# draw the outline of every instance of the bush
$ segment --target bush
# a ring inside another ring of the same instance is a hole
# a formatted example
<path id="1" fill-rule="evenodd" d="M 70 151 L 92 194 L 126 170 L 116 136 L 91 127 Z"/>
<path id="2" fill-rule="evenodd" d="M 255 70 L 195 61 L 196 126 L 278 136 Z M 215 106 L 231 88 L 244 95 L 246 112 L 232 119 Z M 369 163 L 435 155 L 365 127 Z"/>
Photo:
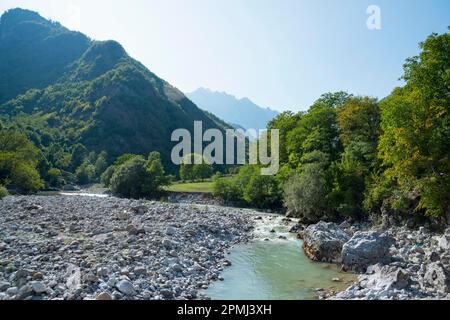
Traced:
<path id="1" fill-rule="evenodd" d="M 101 183 L 103 183 L 105 187 L 109 187 L 111 179 L 115 171 L 116 167 L 116 166 L 112 165 L 114 166 L 109 166 L 101 175 L 100 179 Z"/>
<path id="2" fill-rule="evenodd" d="M 23 162 L 16 164 L 13 168 L 11 177 L 12 183 L 10 183 L 11 188 L 16 188 L 20 191 L 26 193 L 33 193 L 44 187 L 44 184 L 37 170 L 32 166 Z"/>
<path id="3" fill-rule="evenodd" d="M 115 168 L 110 181 L 110 188 L 114 195 L 122 197 L 137 198 L 153 197 L 159 193 L 161 186 L 165 185 L 169 183 L 169 178 L 164 175 L 164 169 L 161 162 L 159 153 L 154 152 L 149 155 L 149 159 L 147 161 L 141 157 L 133 157 L 131 158 L 123 164 Z"/>
<path id="4" fill-rule="evenodd" d="M 269 208 L 271 209 L 281 207 L 281 194 L 278 179 L 273 176 L 262 176 L 260 173 L 260 168 L 257 166 L 248 165 L 241 167 L 238 175 L 232 178 L 224 179 L 218 174 L 213 177 L 213 195 L 229 204 L 242 205 L 258 208 Z"/>
<path id="5" fill-rule="evenodd" d="M 112 176 L 110 183 L 110 188 L 114 195 L 122 197 L 136 198 L 140 198 L 146 196 L 146 185 L 149 184 L 149 177 L 147 171 L 147 164 L 145 160 L 140 158 L 133 158 L 117 168 Z"/>
<path id="6" fill-rule="evenodd" d="M 0 186 L 0 199 L 2 199 L 8 195 L 8 192 L 6 188 L 2 186 Z"/>
<path id="7" fill-rule="evenodd" d="M 94 164 L 95 168 L 95 174 L 97 178 L 99 178 L 103 172 L 107 169 L 108 165 L 107 160 L 107 153 L 103 151 L 98 156 Z"/>
<path id="8" fill-rule="evenodd" d="M 237 184 L 236 178 L 230 179 L 223 179 L 220 174 L 216 174 L 213 178 L 213 196 L 220 199 L 228 204 L 238 204 L 243 202 L 242 196 L 242 192 L 241 188 Z"/>
<path id="9" fill-rule="evenodd" d="M 252 176 L 249 182 L 244 189 L 243 197 L 246 202 L 250 205 L 257 208 L 276 208 L 281 206 L 281 195 L 278 182 L 274 176 L 265 176 L 257 174 Z"/>

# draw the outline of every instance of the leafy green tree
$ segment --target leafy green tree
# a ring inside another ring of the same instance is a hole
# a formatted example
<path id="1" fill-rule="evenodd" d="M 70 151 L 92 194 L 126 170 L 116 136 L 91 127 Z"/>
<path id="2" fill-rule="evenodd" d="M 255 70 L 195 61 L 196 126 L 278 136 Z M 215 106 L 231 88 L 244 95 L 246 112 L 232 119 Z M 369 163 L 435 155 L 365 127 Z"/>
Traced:
<path id="1" fill-rule="evenodd" d="M 160 187 L 166 185 L 170 182 L 169 178 L 165 176 L 165 172 L 161 161 L 160 152 L 153 152 L 149 154 L 147 165 L 147 173 L 149 176 L 149 182 L 147 186 L 149 194 L 155 194 L 160 191 Z"/>
<path id="2" fill-rule="evenodd" d="M 224 179 L 220 173 L 213 176 L 213 196 L 222 200 L 226 203 L 231 204 L 237 205 L 243 203 L 243 191 L 239 186 L 236 178 L 230 179 Z"/>
<path id="3" fill-rule="evenodd" d="M 192 173 L 195 178 L 193 178 L 199 180 L 203 181 L 212 177 L 213 173 L 213 170 L 212 165 L 209 164 L 205 162 L 201 163 L 203 164 L 194 165 Z"/>
<path id="4" fill-rule="evenodd" d="M 111 165 L 113 166 L 109 166 L 101 175 L 100 181 L 104 184 L 105 187 L 109 187 L 111 179 L 115 171 L 116 167 L 117 166 Z"/>
<path id="5" fill-rule="evenodd" d="M 243 199 L 250 205 L 257 208 L 277 208 L 281 206 L 281 194 L 278 180 L 273 176 L 265 176 L 258 174 L 253 174 L 248 184 L 245 186 L 243 194 Z"/>
<path id="6" fill-rule="evenodd" d="M 186 163 L 181 163 L 180 165 L 179 174 L 182 181 L 184 182 L 193 180 L 192 171 L 192 166 L 185 164 Z"/>
<path id="7" fill-rule="evenodd" d="M 295 114 L 290 111 L 285 111 L 270 121 L 267 127 L 269 134 L 272 129 L 279 129 L 279 146 L 280 160 L 280 164 L 286 164 L 289 158 L 289 154 L 287 148 L 287 137 L 289 132 L 293 130 L 296 126 L 299 120 L 301 119 L 302 113 Z"/>
<path id="8" fill-rule="evenodd" d="M 281 206 L 282 197 L 279 180 L 273 176 L 262 176 L 261 174 L 260 167 L 255 165 L 245 165 L 240 168 L 238 175 L 231 178 L 222 178 L 221 175 L 217 174 L 213 177 L 214 196 L 221 199 L 227 203 L 238 205 L 243 205 L 258 208 L 276 208 Z"/>
<path id="9" fill-rule="evenodd" d="M 395 183 L 404 191 L 415 192 L 419 193 L 420 201 L 416 209 L 422 211 L 431 216 L 441 216 L 448 210 L 450 203 L 450 108 L 450 33 L 440 35 L 434 34 L 421 44 L 422 51 L 419 56 L 408 59 L 405 65 L 404 79 L 407 84 L 402 88 L 398 88 L 386 99 L 381 104 L 381 125 L 383 133 L 380 139 L 379 153 L 384 165 L 388 169 L 383 173 L 386 179 Z"/>
<path id="10" fill-rule="evenodd" d="M 330 193 L 326 196 L 329 209 L 335 211 L 339 217 L 352 218 L 359 218 L 363 216 L 364 208 L 363 203 L 366 190 L 366 184 L 370 183 L 372 172 L 377 168 L 377 148 L 380 131 L 380 110 L 376 99 L 367 97 L 353 97 L 348 99 L 341 105 L 337 107 L 337 120 L 340 136 L 344 149 L 340 160 L 336 160 L 327 171 L 327 185 L 331 189 Z"/>
<path id="11" fill-rule="evenodd" d="M 322 95 L 311 107 L 307 113 L 303 115 L 294 129 L 287 134 L 287 151 L 289 155 L 289 162 L 292 168 L 296 168 L 301 165 L 300 159 L 306 154 L 315 150 L 321 151 L 329 156 L 331 161 L 338 159 L 342 151 L 342 145 L 339 138 L 339 133 L 337 121 L 337 113 L 336 108 L 347 101 L 350 97 L 347 93 L 341 92 L 331 93 Z"/>
<path id="12" fill-rule="evenodd" d="M 65 182 L 62 174 L 61 170 L 54 168 L 52 168 L 48 170 L 46 177 L 46 181 L 47 181 L 49 186 L 55 188 L 59 188 L 64 185 Z"/>
<path id="13" fill-rule="evenodd" d="M 81 144 L 77 144 L 72 147 L 71 161 L 70 166 L 74 171 L 79 167 L 87 160 L 88 152 L 86 148 Z"/>
<path id="14" fill-rule="evenodd" d="M 147 161 L 138 157 L 134 157 L 118 167 L 115 171 L 111 179 L 110 184 L 111 191 L 116 195 L 121 197 L 136 198 L 141 198 L 147 196 L 147 185 L 151 184 L 150 178 L 147 171 Z"/>
<path id="15" fill-rule="evenodd" d="M 8 192 L 6 188 L 5 187 L 0 185 L 0 200 L 7 196 L 8 194 Z"/>
<path id="16" fill-rule="evenodd" d="M 326 198 L 327 192 L 325 174 L 323 167 L 317 163 L 304 165 L 302 171 L 291 176 L 284 186 L 284 203 L 287 209 L 306 223 L 315 223 L 320 221 L 326 216 L 327 210 Z"/>
<path id="17" fill-rule="evenodd" d="M 94 165 L 95 167 L 95 173 L 96 177 L 100 177 L 102 173 L 106 170 L 108 166 L 107 157 L 107 153 L 104 151 L 102 151 L 98 156 L 96 160 Z"/>
<path id="18" fill-rule="evenodd" d="M 115 166 L 120 166 L 127 162 L 128 161 L 134 158 L 138 158 L 143 159 L 145 158 L 141 155 L 133 154 L 124 154 L 120 156 L 119 156 L 114 163 Z"/>
<path id="19" fill-rule="evenodd" d="M 204 181 L 204 180 L 212 177 L 213 171 L 212 165 L 208 164 L 204 158 L 200 155 L 194 154 L 188 154 L 182 162 L 180 166 L 179 172 L 180 178 L 184 181 L 190 181 L 194 182 L 198 180 Z"/>
<path id="20" fill-rule="evenodd" d="M 164 169 L 161 163 L 160 154 L 157 152 L 151 152 L 147 160 L 141 157 L 130 157 L 130 159 L 121 165 L 115 167 L 110 182 L 110 188 L 114 195 L 123 197 L 136 198 L 152 197 L 160 193 L 160 187 L 167 184 L 171 181 L 164 174 Z"/>
<path id="21" fill-rule="evenodd" d="M 94 182 L 95 174 L 95 166 L 86 161 L 82 164 L 76 169 L 75 173 L 77 180 L 77 182 L 81 185 L 86 185 L 91 183 Z"/>
<path id="22" fill-rule="evenodd" d="M 355 97 L 348 100 L 337 108 L 337 121 L 340 133 L 340 138 L 344 147 L 347 148 L 357 144 L 365 144 L 367 149 L 363 155 L 373 161 L 376 159 L 376 151 L 381 130 L 380 125 L 380 108 L 376 99 L 367 97 Z M 361 146 L 357 149 L 363 149 Z"/>
<path id="23" fill-rule="evenodd" d="M 3 130 L 0 134 L 0 183 L 5 186 L 15 189 L 21 192 L 27 193 L 34 192 L 40 189 L 44 186 L 43 182 L 36 168 L 39 160 L 40 154 L 39 150 L 29 141 L 25 135 L 14 131 Z"/>
<path id="24" fill-rule="evenodd" d="M 331 209 L 335 210 L 337 214 L 341 217 L 356 219 L 363 217 L 363 203 L 365 190 L 365 174 L 367 170 L 362 164 L 355 160 L 348 154 L 344 154 L 341 161 L 333 163 L 327 172 L 331 177 L 331 191 L 326 195 L 327 202 L 327 206 Z"/>

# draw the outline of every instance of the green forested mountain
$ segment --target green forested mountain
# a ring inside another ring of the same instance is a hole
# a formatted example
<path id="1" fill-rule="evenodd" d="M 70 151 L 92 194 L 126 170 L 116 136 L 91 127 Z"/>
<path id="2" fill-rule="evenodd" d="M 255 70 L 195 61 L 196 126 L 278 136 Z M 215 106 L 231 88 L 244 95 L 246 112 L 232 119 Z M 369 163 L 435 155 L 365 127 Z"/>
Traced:
<path id="1" fill-rule="evenodd" d="M 14 126 L 27 134 L 53 166 L 66 169 L 74 145 L 83 144 L 88 151 L 107 152 L 110 160 L 124 153 L 147 154 L 151 151 L 160 151 L 163 163 L 169 164 L 171 145 L 170 138 L 173 130 L 179 128 L 191 129 L 195 120 L 203 121 L 204 128 L 225 128 L 225 124 L 202 111 L 178 90 L 154 74 L 127 54 L 120 44 L 114 41 L 95 41 L 78 32 L 73 32 L 56 23 L 42 18 L 38 13 L 21 9 L 13 9 L 4 13 L 0 20 L 0 114 L 4 127 Z"/>

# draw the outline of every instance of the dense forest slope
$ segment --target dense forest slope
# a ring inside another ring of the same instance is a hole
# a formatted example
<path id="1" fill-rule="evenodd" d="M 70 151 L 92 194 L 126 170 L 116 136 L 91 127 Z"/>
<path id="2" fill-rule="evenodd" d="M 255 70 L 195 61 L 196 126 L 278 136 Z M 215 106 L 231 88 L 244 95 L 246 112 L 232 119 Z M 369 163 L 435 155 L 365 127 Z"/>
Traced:
<path id="1" fill-rule="evenodd" d="M 192 129 L 194 120 L 203 121 L 204 128 L 223 128 L 227 125 L 201 110 L 178 90 L 151 72 L 140 63 L 129 56 L 120 44 L 114 41 L 95 42 L 79 32 L 72 32 L 59 24 L 42 18 L 38 13 L 21 9 L 13 9 L 4 13 L 0 20 L 0 113 L 3 124 L 14 125 L 25 131 L 35 144 L 47 155 L 69 152 L 73 145 L 81 143 L 90 151 L 106 151 L 111 160 L 124 153 L 147 154 L 151 151 L 160 151 L 164 163 L 168 164 L 172 144 L 170 140 L 172 131 L 178 128 Z"/>

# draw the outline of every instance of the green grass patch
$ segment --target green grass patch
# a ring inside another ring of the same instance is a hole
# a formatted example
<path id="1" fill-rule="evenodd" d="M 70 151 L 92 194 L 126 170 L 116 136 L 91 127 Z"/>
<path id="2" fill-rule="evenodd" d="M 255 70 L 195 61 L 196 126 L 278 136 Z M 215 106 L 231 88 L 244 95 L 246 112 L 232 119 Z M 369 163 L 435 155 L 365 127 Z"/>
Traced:
<path id="1" fill-rule="evenodd" d="M 195 182 L 189 183 L 177 182 L 167 187 L 165 187 L 165 190 L 170 192 L 187 193 L 213 193 L 213 184 L 212 180 L 206 180 L 208 181 L 200 182 Z M 231 179 L 231 176 L 227 176 L 222 178 L 223 179 Z"/>
<path id="2" fill-rule="evenodd" d="M 185 192 L 187 193 L 191 192 L 200 193 L 212 193 L 213 191 L 213 182 L 211 181 L 204 181 L 206 182 L 186 183 L 177 183 L 172 185 L 165 188 L 165 190 L 172 192 L 177 192 L 181 193 Z"/>

